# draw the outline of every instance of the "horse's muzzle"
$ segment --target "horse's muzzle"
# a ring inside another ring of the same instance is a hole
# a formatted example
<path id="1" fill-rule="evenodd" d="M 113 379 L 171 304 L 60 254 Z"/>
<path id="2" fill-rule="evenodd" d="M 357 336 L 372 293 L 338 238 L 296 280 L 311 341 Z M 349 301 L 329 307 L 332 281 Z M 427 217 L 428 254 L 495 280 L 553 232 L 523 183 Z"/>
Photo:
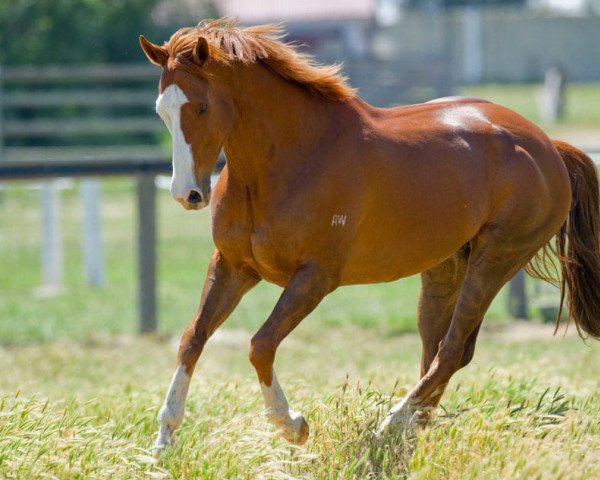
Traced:
<path id="1" fill-rule="evenodd" d="M 188 194 L 187 198 L 187 202 L 192 205 L 194 205 L 202 203 L 203 199 L 202 193 L 196 190 L 191 190 Z"/>
<path id="2" fill-rule="evenodd" d="M 200 191 L 195 189 L 191 189 L 186 196 L 182 197 L 177 197 L 176 200 L 187 210 L 199 210 L 209 205 L 210 197 L 210 192 L 204 194 Z"/>

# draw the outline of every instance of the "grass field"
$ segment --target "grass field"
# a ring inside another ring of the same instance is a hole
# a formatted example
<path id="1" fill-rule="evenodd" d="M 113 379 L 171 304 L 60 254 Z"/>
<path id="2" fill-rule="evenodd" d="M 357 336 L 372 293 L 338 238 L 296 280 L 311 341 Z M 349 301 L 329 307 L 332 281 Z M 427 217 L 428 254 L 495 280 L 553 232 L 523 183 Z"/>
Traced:
<path id="1" fill-rule="evenodd" d="M 600 86 L 594 82 L 586 84 L 569 84 L 565 94 L 564 114 L 554 127 L 542 124 L 544 128 L 557 129 L 565 128 L 572 129 L 600 128 L 600 114 L 597 107 L 600 103 Z M 485 98 L 513 109 L 536 123 L 542 123 L 538 113 L 536 96 L 540 86 L 536 84 L 507 85 L 495 84 L 485 84 L 487 85 L 461 87 L 460 94 Z"/>
<path id="2" fill-rule="evenodd" d="M 178 444 L 158 461 L 149 454 L 157 425 L 155 418 L 174 367 L 178 336 L 195 310 L 211 249 L 208 212 L 186 213 L 161 190 L 159 194 L 159 334 L 136 337 L 134 183 L 129 179 L 103 181 L 103 230 L 107 261 L 107 286 L 95 290 L 83 281 L 80 248 L 81 212 L 76 185 L 63 193 L 63 222 L 66 252 L 66 278 L 64 292 L 50 297 L 40 294 L 38 191 L 16 183 L 0 192 L 0 447 L 0 478 L 30 479 L 41 478 L 88 479 L 92 478 L 313 479 L 409 478 L 430 479 L 600 479 L 600 344 L 585 344 L 573 334 L 552 336 L 552 328 L 538 322 L 509 322 L 502 294 L 487 315 L 474 361 L 453 378 L 434 423 L 397 440 L 376 441 L 370 433 L 382 416 L 417 380 L 421 342 L 416 334 L 415 311 L 418 277 L 382 285 L 343 288 L 331 295 L 281 346 L 275 367 L 294 409 L 302 411 L 311 425 L 311 438 L 303 448 L 291 447 L 277 437 L 263 415 L 260 390 L 247 356 L 249 339 L 272 309 L 281 289 L 263 283 L 251 292 L 212 340 L 199 362 Z M 600 124 L 600 110 L 583 115 L 585 100 L 596 102 L 598 86 L 571 106 L 576 113 L 555 128 L 563 132 L 593 132 Z M 533 87 L 497 87 L 462 92 L 496 99 L 528 115 Z"/>
<path id="3" fill-rule="evenodd" d="M 201 360 L 190 393 L 186 418 L 179 434 L 179 444 L 156 462 L 148 453 L 156 430 L 155 417 L 171 373 L 176 345 L 174 341 L 122 336 L 6 347 L 0 350 L 0 359 L 4 371 L 0 383 L 0 478 L 196 478 L 211 479 L 302 478 L 309 479 L 356 478 L 489 479 L 599 479 L 600 445 L 600 394 L 597 383 L 600 360 L 598 345 L 586 346 L 575 336 L 552 337 L 550 329 L 538 326 L 489 328 L 483 332 L 475 361 L 454 378 L 433 424 L 397 441 L 377 443 L 370 433 L 392 402 L 397 401 L 417 378 L 419 339 L 413 334 L 386 335 L 378 329 L 335 327 L 321 329 L 304 324 L 281 348 L 277 362 L 280 380 L 286 387 L 292 406 L 307 415 L 312 436 L 304 448 L 291 447 L 277 437 L 262 414 L 260 391 L 246 356 L 249 331 L 229 330 L 213 338 Z"/>

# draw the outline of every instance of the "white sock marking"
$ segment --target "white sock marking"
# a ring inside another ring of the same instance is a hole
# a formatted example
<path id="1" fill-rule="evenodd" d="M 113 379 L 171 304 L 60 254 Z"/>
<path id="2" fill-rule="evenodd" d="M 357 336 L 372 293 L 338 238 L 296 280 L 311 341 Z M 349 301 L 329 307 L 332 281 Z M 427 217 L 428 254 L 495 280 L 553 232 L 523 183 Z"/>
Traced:
<path id="1" fill-rule="evenodd" d="M 191 377 L 186 372 L 185 367 L 182 363 L 176 370 L 172 378 L 166 397 L 165 401 L 158 415 L 159 425 L 158 437 L 155 443 L 155 448 L 163 448 L 172 442 L 175 431 L 180 425 L 184 417 L 185 405 Z"/>
<path id="2" fill-rule="evenodd" d="M 272 372 L 272 379 L 271 386 L 267 386 L 261 382 L 260 385 L 264 398 L 266 410 L 266 414 L 268 417 L 273 419 L 278 418 L 286 418 L 289 414 L 289 405 L 286 397 L 280 385 L 274 372 Z"/>
<path id="3" fill-rule="evenodd" d="M 308 437 L 308 427 L 302 415 L 299 413 L 289 409 L 289 405 L 286 397 L 278 381 L 274 371 L 272 371 L 272 378 L 271 387 L 261 383 L 260 385 L 264 397 L 266 410 L 265 413 L 268 419 L 277 426 L 282 436 L 289 442 L 303 444 Z"/>
<path id="4" fill-rule="evenodd" d="M 403 428 L 408 428 L 412 426 L 416 420 L 414 415 L 415 413 L 414 404 L 408 395 L 406 396 L 390 410 L 388 414 L 379 426 L 377 433 L 379 435 L 392 426 L 399 426 Z"/>

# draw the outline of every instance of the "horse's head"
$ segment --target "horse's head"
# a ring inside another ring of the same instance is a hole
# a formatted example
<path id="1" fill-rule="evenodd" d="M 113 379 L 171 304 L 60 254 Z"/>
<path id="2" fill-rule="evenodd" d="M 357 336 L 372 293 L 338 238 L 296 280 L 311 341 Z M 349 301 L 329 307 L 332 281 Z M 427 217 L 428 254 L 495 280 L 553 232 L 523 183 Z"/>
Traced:
<path id="1" fill-rule="evenodd" d="M 140 36 L 140 45 L 150 61 L 163 69 L 159 85 L 159 95 L 156 101 L 156 110 L 171 133 L 173 144 L 173 173 L 170 191 L 174 199 L 187 209 L 201 209 L 209 204 L 211 191 L 210 179 L 220 151 L 232 125 L 232 102 L 216 88 L 207 67 L 210 59 L 210 49 L 206 40 L 201 37 L 175 54 L 169 45 L 159 46 Z"/>
<path id="2" fill-rule="evenodd" d="M 289 110 L 294 109 L 293 102 L 281 104 L 291 90 L 288 83 L 296 90 L 302 88 L 319 100 L 344 101 L 355 98 L 357 92 L 346 84 L 346 78 L 340 75 L 340 66 L 320 66 L 310 57 L 297 51 L 295 46 L 281 41 L 284 31 L 280 25 L 264 25 L 240 28 L 233 18 L 203 21 L 195 27 L 178 29 L 163 46 L 158 46 L 140 36 L 140 44 L 149 60 L 163 69 L 157 102 L 157 111 L 169 129 L 173 138 L 173 176 L 171 190 L 173 197 L 187 209 L 198 209 L 208 205 L 210 198 L 210 177 L 220 150 L 227 142 L 231 150 L 253 158 L 262 156 L 248 151 L 248 147 L 256 149 L 257 137 L 269 129 L 257 124 L 289 116 Z M 286 120 L 280 127 L 285 130 L 281 141 L 290 142 L 292 137 Z M 249 127 L 254 114 L 259 120 L 253 131 Z M 271 117 L 267 112 L 276 108 L 280 111 Z M 281 83 L 290 88 L 281 89 Z M 304 95 L 297 102 L 306 100 Z"/>

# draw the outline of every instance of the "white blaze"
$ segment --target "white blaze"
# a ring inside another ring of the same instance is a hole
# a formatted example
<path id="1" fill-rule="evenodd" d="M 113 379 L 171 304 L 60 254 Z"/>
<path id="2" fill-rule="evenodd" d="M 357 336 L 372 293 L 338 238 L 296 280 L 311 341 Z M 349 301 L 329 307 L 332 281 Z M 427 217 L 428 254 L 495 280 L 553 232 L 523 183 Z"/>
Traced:
<path id="1" fill-rule="evenodd" d="M 183 105 L 189 102 L 188 98 L 180 87 L 174 84 L 170 84 L 158 97 L 156 101 L 156 111 L 162 119 L 170 132 L 172 137 L 173 149 L 173 172 L 170 191 L 174 199 L 186 197 L 190 190 L 200 190 L 195 178 L 194 171 L 194 166 L 191 145 L 185 142 L 185 138 L 181 126 L 181 109 Z"/>

